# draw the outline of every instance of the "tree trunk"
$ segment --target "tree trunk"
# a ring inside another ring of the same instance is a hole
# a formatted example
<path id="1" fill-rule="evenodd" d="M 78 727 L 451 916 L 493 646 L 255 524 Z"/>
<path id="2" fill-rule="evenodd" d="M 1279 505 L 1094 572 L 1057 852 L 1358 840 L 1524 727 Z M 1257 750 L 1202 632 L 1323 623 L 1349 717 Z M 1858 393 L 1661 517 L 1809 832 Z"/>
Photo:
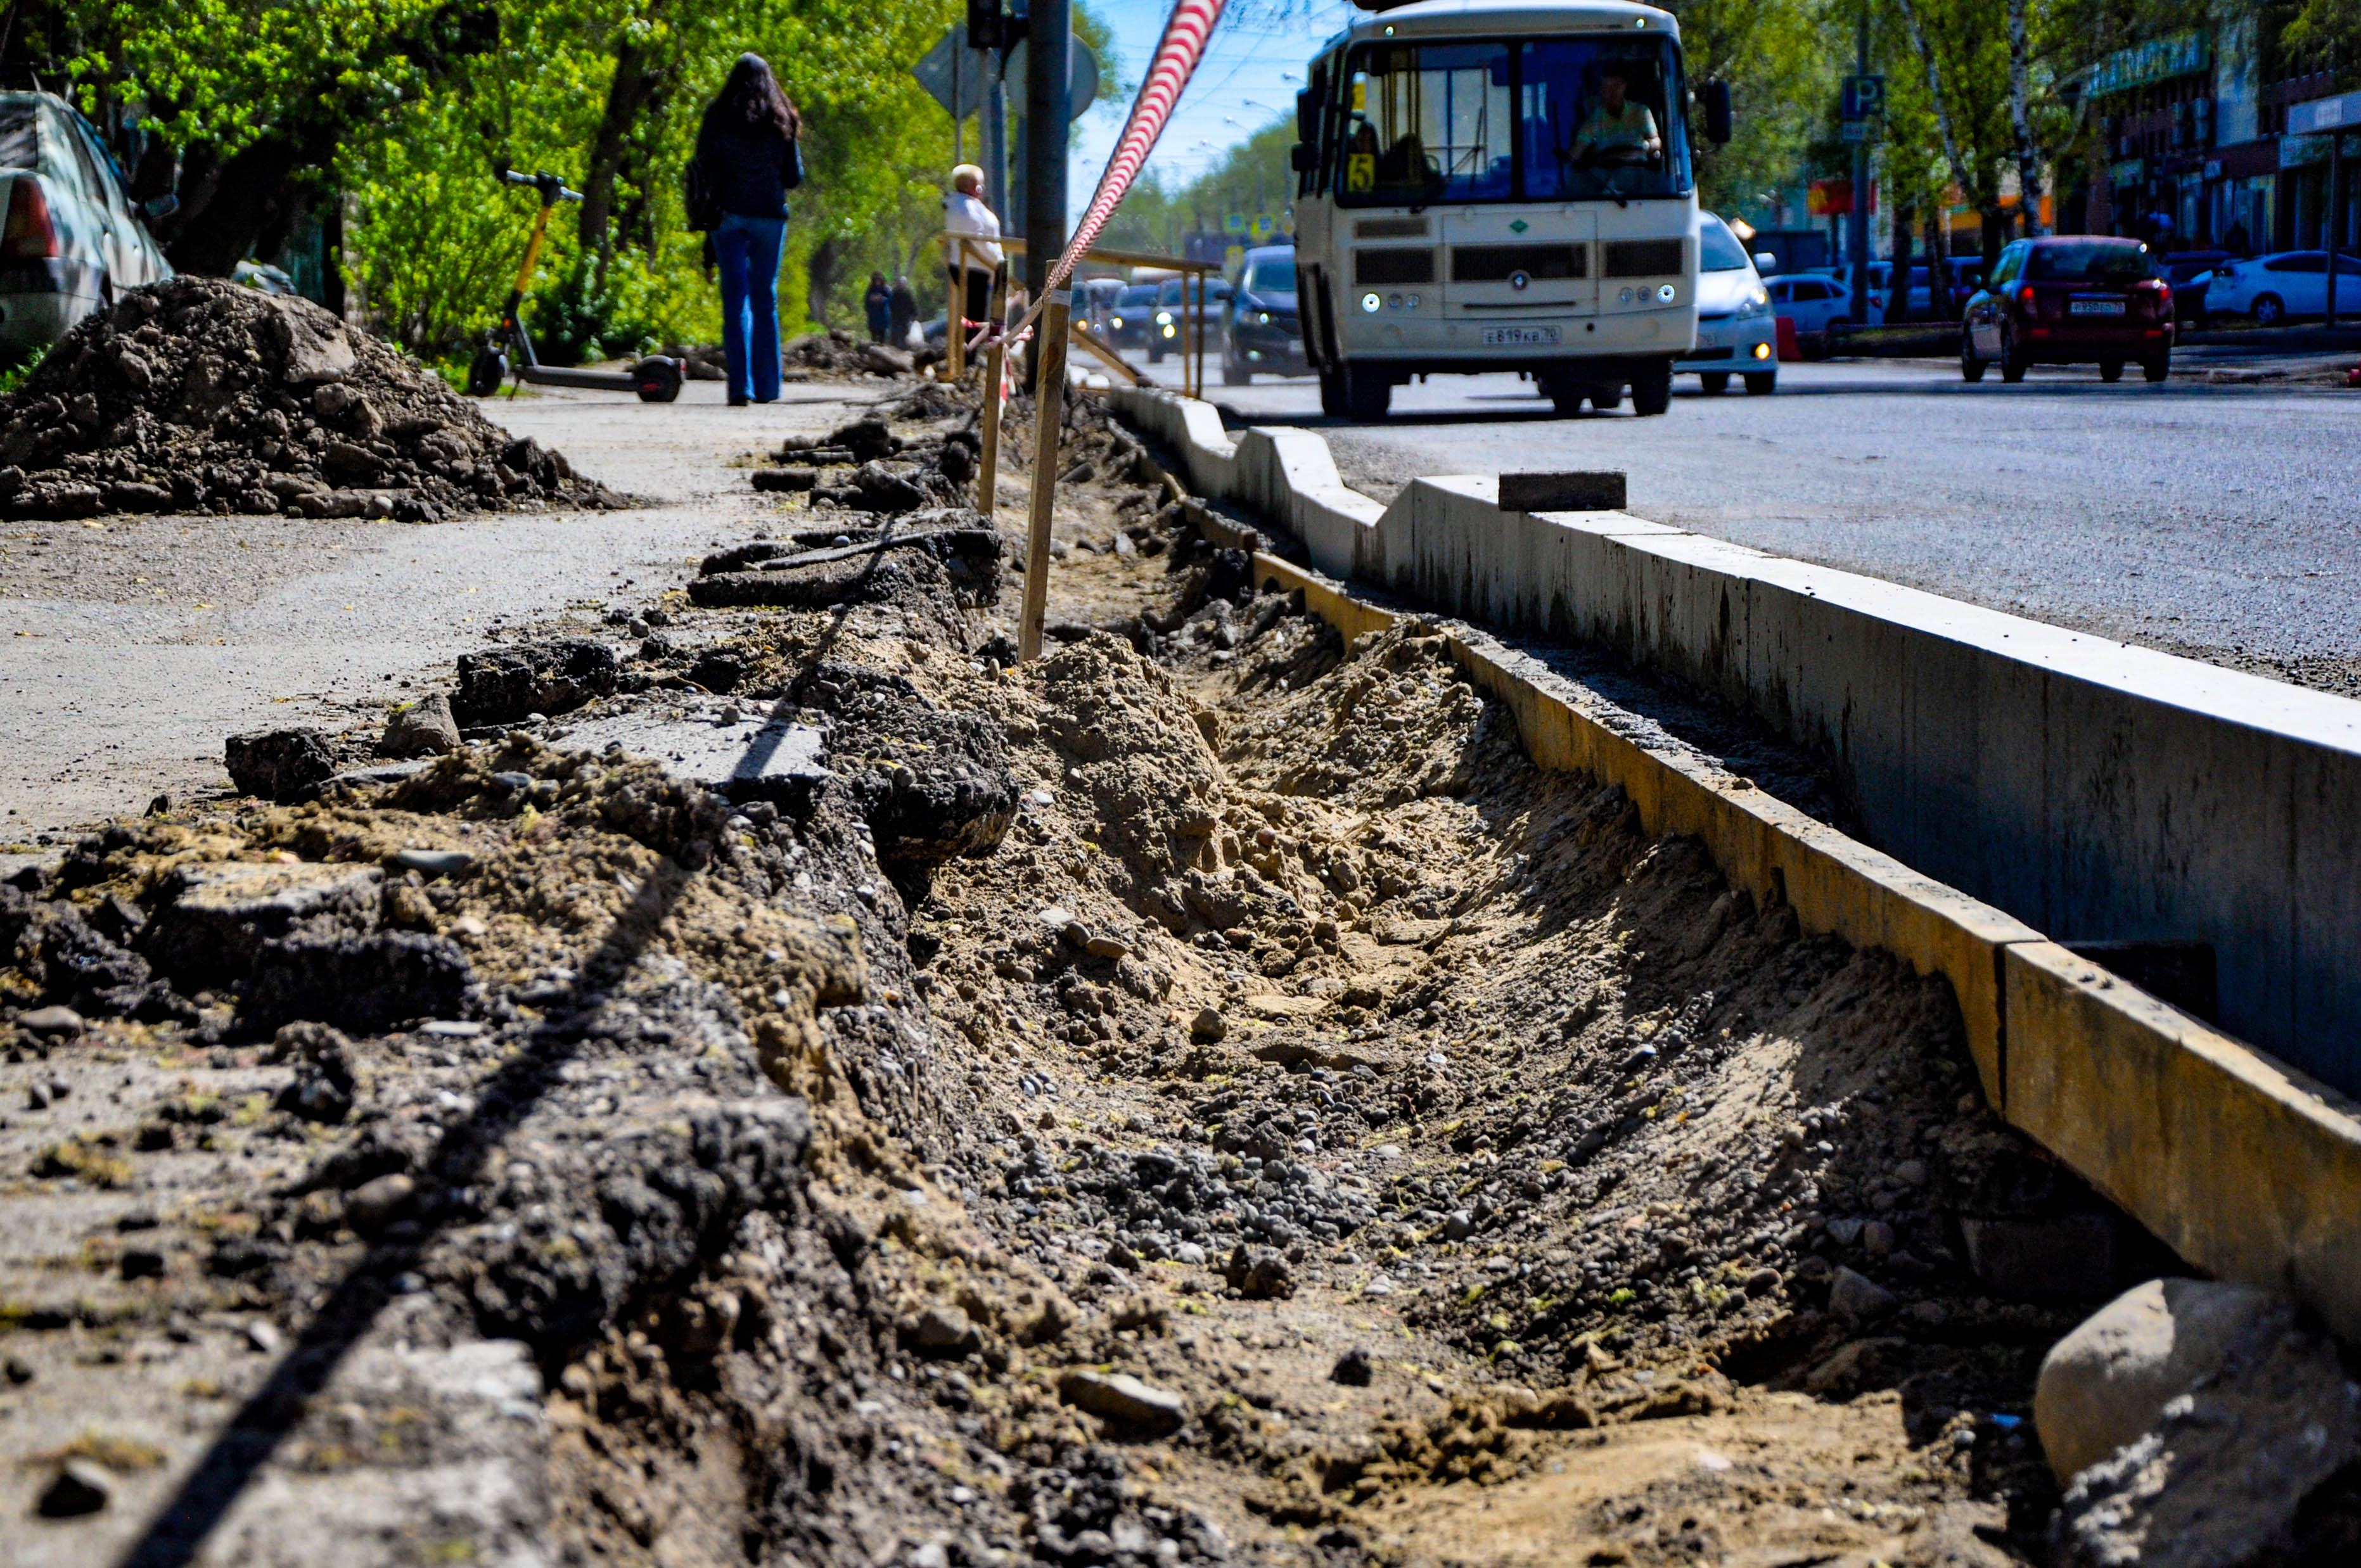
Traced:
<path id="1" fill-rule="evenodd" d="M 815 247 L 807 262 L 807 313 L 816 325 L 826 328 L 829 302 L 837 280 L 837 269 L 843 247 L 835 236 L 821 239 Z"/>
<path id="2" fill-rule="evenodd" d="M 1948 239 L 1948 214 L 1938 200 L 1927 213 L 1926 219 L 1926 242 L 1930 299 L 1930 314 L 1937 321 L 1954 321 L 1959 317 L 1953 304 Z"/>
<path id="3" fill-rule="evenodd" d="M 1889 293 L 1883 318 L 1886 324 L 1900 324 L 1911 319 L 1910 303 L 1914 208 L 1909 203 L 1897 202 L 1893 204 L 1893 235 Z"/>
<path id="4" fill-rule="evenodd" d="M 659 84 L 659 72 L 651 68 L 646 49 L 628 36 L 616 48 L 615 65 L 604 110 L 591 146 L 577 232 L 583 248 L 604 260 L 611 252 L 609 220 L 613 210 L 617 176 L 625 159 L 633 129 L 642 110 Z"/>
<path id="5" fill-rule="evenodd" d="M 2035 141 L 2030 119 L 2027 23 L 2028 0 L 2008 0 L 2009 66 L 2009 111 L 2019 185 L 2019 210 L 2024 236 L 2036 236 L 2043 232 L 2040 215 L 2042 172 L 2039 150 Z"/>
<path id="6" fill-rule="evenodd" d="M 1994 200 L 1980 209 L 1982 263 L 1987 278 L 2008 237 L 2006 231 L 2008 219 Z"/>

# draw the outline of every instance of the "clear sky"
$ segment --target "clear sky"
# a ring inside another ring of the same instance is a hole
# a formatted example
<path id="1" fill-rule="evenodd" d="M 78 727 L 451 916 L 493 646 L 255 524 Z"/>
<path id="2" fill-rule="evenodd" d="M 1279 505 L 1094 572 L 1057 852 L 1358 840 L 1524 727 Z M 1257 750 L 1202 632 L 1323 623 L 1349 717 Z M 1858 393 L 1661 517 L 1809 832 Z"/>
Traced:
<path id="1" fill-rule="evenodd" d="M 1276 119 L 1291 115 L 1306 65 L 1318 47 L 1357 14 L 1349 0 L 1233 0 L 1147 167 L 1175 189 L 1219 161 L 1227 149 Z M 1072 159 L 1069 179 L 1071 219 L 1080 219 L 1132 106 L 1129 95 L 1110 93 L 1073 127 Z M 1112 28 L 1123 52 L 1122 79 L 1135 85 L 1144 72 L 1170 10 L 1170 0 L 1093 0 L 1093 8 Z"/>

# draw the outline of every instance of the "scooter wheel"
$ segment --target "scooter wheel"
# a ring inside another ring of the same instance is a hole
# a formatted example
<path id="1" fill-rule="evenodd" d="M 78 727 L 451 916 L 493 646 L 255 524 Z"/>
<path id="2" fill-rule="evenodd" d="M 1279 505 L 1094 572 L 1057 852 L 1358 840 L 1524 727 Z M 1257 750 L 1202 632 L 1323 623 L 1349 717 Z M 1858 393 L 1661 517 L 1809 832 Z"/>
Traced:
<path id="1" fill-rule="evenodd" d="M 669 402 L 677 400 L 683 382 L 683 372 L 678 362 L 667 356 L 657 356 L 643 359 L 632 366 L 631 376 L 637 394 L 641 400 L 651 402 Z"/>
<path id="2" fill-rule="evenodd" d="M 509 367 L 506 356 L 488 346 L 479 350 L 470 365 L 466 388 L 467 395 L 478 398 L 489 397 L 495 393 L 508 376 Z"/>

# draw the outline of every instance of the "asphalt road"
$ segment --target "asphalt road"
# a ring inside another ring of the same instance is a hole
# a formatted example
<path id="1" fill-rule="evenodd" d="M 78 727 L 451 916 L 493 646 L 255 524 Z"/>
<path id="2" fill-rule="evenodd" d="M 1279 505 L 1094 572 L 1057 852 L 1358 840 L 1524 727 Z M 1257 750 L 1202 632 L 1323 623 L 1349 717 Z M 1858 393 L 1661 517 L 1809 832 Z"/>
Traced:
<path id="1" fill-rule="evenodd" d="M 1440 378 L 1396 390 L 1391 417 L 1357 427 L 1322 417 L 1311 379 L 1260 378 L 1248 388 L 1208 387 L 1235 423 L 1292 423 L 1327 433 L 1345 482 L 1382 499 L 1414 476 L 1551 468 L 1623 468 L 1634 513 L 1712 535 L 2069 626 L 2356 696 L 2361 685 L 2361 394 L 2330 387 L 2323 364 L 2184 354 L 2167 385 L 2101 384 L 2092 367 L 2036 369 L 2023 385 L 1964 385 L 1954 367 L 1922 361 L 1785 365 L 1773 396 L 1703 396 L 1694 377 L 1679 377 L 1670 414 L 1643 420 L 1624 412 L 1563 419 L 1514 375 Z M 1175 379 L 1171 360 L 1153 373 Z"/>

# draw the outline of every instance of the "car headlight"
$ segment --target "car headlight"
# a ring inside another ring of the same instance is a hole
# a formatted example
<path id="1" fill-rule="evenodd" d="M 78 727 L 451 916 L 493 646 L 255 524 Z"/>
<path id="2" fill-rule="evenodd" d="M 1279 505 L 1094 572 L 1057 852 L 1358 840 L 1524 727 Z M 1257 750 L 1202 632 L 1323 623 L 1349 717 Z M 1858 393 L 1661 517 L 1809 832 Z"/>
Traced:
<path id="1" fill-rule="evenodd" d="M 1271 318 L 1268 313 L 1261 312 L 1257 314 L 1257 321 L 1258 324 L 1268 324 Z"/>
<path id="2" fill-rule="evenodd" d="M 1124 324 L 1123 317 L 1114 316 L 1109 319 L 1111 326 L 1115 329 L 1120 329 Z"/>
<path id="3" fill-rule="evenodd" d="M 1159 324 L 1169 325 L 1171 321 L 1171 313 L 1168 311 L 1159 311 L 1155 318 L 1156 322 Z"/>
<path id="4" fill-rule="evenodd" d="M 1736 317 L 1741 320 L 1756 318 L 1765 313 L 1769 308 L 1769 297 L 1766 291 L 1758 287 L 1739 305 L 1735 313 Z"/>

